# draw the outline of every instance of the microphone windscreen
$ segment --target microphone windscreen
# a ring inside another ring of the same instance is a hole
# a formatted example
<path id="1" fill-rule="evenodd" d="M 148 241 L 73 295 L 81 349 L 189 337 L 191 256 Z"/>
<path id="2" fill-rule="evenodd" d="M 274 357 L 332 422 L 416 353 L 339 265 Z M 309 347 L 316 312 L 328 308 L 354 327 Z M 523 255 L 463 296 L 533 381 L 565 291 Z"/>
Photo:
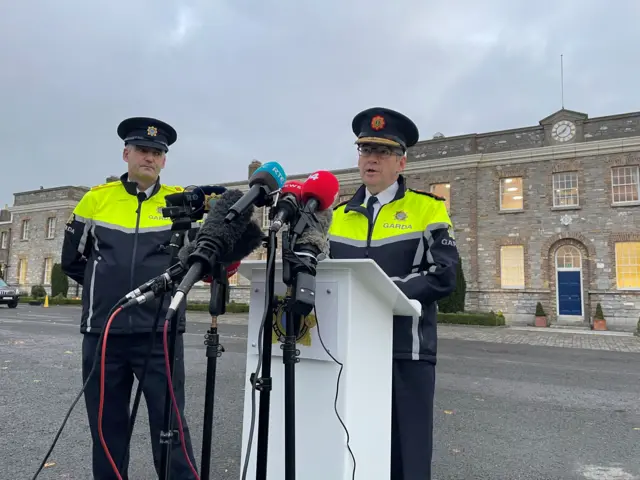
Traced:
<path id="1" fill-rule="evenodd" d="M 239 240 L 235 244 L 233 249 L 225 255 L 223 257 L 222 261 L 225 263 L 232 263 L 241 261 L 248 256 L 259 247 L 262 243 L 264 236 L 262 229 L 258 223 L 252 220 L 246 227 Z"/>
<path id="2" fill-rule="evenodd" d="M 326 256 L 328 256 L 330 252 L 330 248 L 328 232 L 332 221 L 333 213 L 333 209 L 329 208 L 315 213 L 318 228 L 313 228 L 309 227 L 304 230 L 297 240 L 294 249 L 304 246 L 309 246 L 322 253 Z"/>
<path id="3" fill-rule="evenodd" d="M 299 181 L 291 180 L 285 183 L 281 190 L 283 195 L 288 193 L 294 195 L 297 201 L 300 201 L 302 197 L 302 187 L 303 183 Z"/>
<path id="4" fill-rule="evenodd" d="M 322 170 L 311 174 L 302 186 L 302 198 L 305 203 L 313 198 L 319 203 L 319 210 L 325 210 L 331 207 L 338 195 L 340 186 L 337 178 L 331 172 Z"/>
<path id="5" fill-rule="evenodd" d="M 265 185 L 272 191 L 282 188 L 286 180 L 286 174 L 280 165 L 276 162 L 267 162 L 255 171 L 249 180 L 249 186 L 251 187 L 256 184 L 261 185 Z"/>

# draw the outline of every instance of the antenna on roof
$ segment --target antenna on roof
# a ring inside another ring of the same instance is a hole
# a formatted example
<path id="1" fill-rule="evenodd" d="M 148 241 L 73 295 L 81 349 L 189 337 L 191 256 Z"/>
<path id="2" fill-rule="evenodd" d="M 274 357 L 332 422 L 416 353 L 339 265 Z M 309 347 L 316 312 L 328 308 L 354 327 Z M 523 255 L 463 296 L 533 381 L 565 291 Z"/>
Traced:
<path id="1" fill-rule="evenodd" d="M 561 84 L 561 101 L 562 109 L 564 109 L 564 89 L 563 70 L 563 54 L 561 54 L 560 57 L 560 64 Z"/>

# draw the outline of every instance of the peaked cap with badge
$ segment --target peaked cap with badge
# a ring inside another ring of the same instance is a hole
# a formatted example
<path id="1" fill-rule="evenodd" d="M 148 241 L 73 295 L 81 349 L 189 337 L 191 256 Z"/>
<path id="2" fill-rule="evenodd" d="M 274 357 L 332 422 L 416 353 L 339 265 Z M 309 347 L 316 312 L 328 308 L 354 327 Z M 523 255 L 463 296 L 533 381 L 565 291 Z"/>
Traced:
<path id="1" fill-rule="evenodd" d="M 410 147 L 416 144 L 419 139 L 419 132 L 415 123 L 405 115 L 393 110 L 381 107 L 374 107 L 365 110 L 357 114 L 352 121 L 352 130 L 357 137 L 356 144 L 371 143 L 399 147 L 406 151 Z"/>
<path id="2" fill-rule="evenodd" d="M 129 144 L 153 148 L 168 152 L 168 147 L 174 143 L 177 139 L 177 133 L 175 129 L 168 124 L 157 119 L 146 117 L 133 117 L 124 120 L 119 125 L 117 129 L 118 136 L 124 141 L 125 145 Z"/>

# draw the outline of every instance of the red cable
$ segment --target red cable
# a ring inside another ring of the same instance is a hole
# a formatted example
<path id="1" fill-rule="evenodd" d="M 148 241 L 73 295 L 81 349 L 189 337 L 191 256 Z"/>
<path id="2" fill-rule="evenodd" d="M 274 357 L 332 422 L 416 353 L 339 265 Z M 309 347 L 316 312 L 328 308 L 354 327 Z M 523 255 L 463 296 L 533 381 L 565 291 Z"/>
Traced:
<path id="1" fill-rule="evenodd" d="M 169 322 L 165 320 L 163 331 L 163 342 L 164 348 L 165 364 L 169 389 L 177 421 L 182 450 L 185 456 L 185 458 L 196 480 L 201 480 L 196 470 L 192 464 L 187 453 L 184 432 L 181 418 L 174 392 L 170 366 L 168 346 L 168 330 Z"/>
<path id="2" fill-rule="evenodd" d="M 98 429 L 100 441 L 107 457 L 118 479 L 118 480 L 122 480 L 121 476 L 107 446 L 106 442 L 103 435 L 102 426 L 102 422 L 104 403 L 104 389 L 105 367 L 106 352 L 107 340 L 110 327 L 114 319 L 121 310 L 122 312 L 122 307 L 118 307 L 114 312 L 109 319 L 105 327 L 102 349 L 100 375 L 100 394 L 98 420 Z"/>

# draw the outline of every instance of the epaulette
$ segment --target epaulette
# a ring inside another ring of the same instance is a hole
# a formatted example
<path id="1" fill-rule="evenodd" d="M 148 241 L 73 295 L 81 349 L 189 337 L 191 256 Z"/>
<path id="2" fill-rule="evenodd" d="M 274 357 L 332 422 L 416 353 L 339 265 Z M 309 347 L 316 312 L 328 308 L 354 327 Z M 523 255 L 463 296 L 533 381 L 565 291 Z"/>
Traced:
<path id="1" fill-rule="evenodd" d="M 118 180 L 111 182 L 100 184 L 95 186 L 90 189 L 92 191 L 99 190 L 104 188 L 117 186 L 121 184 L 121 182 L 118 178 Z"/>
<path id="2" fill-rule="evenodd" d="M 180 192 L 184 191 L 184 188 L 180 186 L 168 185 L 162 184 L 161 187 L 165 188 L 172 191 L 173 192 Z"/>
<path id="3" fill-rule="evenodd" d="M 446 199 L 445 198 L 430 192 L 428 192 L 421 190 L 410 188 L 408 190 L 412 191 L 412 192 L 430 197 L 440 201 L 446 201 Z"/>

